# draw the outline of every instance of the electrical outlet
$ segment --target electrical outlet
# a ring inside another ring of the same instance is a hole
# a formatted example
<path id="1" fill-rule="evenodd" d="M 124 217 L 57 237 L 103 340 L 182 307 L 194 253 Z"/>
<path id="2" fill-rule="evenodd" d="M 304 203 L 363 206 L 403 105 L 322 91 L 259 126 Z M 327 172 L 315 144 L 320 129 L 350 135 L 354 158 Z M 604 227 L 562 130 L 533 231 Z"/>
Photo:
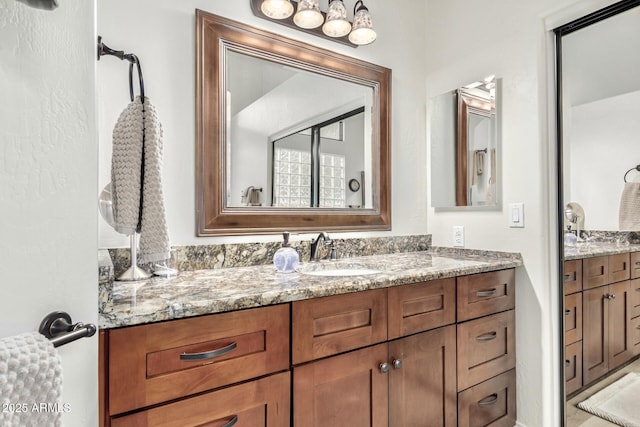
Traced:
<path id="1" fill-rule="evenodd" d="M 464 247 L 464 227 L 462 226 L 453 226 L 453 246 L 456 247 Z"/>

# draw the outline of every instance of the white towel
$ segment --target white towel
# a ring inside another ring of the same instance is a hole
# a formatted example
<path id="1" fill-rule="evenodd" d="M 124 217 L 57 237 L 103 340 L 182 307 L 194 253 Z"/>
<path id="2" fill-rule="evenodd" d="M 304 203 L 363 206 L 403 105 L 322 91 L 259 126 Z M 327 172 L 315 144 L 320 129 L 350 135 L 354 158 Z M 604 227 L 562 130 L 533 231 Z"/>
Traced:
<path id="1" fill-rule="evenodd" d="M 619 212 L 619 227 L 620 231 L 636 231 L 640 230 L 640 182 L 627 182 L 624 187 L 621 198 Z"/>
<path id="2" fill-rule="evenodd" d="M 139 259 L 141 263 L 150 263 L 170 259 L 170 246 L 167 228 L 161 175 L 162 171 L 163 130 L 155 108 L 147 97 L 142 105 L 138 96 L 134 101 L 127 106 L 118 119 L 113 132 L 112 171 L 112 193 L 114 218 L 116 231 L 129 235 L 137 231 L 140 233 L 140 248 Z M 144 161 L 144 176 L 140 173 Z"/>
<path id="3" fill-rule="evenodd" d="M 60 401 L 62 392 L 62 370 L 60 356 L 49 340 L 42 335 L 34 332 L 0 339 L 0 403 L 2 407 L 0 413 L 0 426 L 7 427 L 45 426 L 57 427 L 61 426 L 61 416 L 64 411 L 69 409 Z"/>

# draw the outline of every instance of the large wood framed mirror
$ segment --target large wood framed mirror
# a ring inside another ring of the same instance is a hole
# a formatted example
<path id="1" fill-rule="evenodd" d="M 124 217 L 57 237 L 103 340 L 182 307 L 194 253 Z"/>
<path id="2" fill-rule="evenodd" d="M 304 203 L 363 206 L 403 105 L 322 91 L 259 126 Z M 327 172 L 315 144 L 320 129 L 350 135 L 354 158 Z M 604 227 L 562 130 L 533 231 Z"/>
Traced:
<path id="1" fill-rule="evenodd" d="M 197 235 L 264 234 L 283 231 L 344 230 L 387 230 L 391 228 L 390 187 L 390 128 L 391 70 L 204 12 L 197 9 L 196 42 L 196 143 L 196 193 Z"/>

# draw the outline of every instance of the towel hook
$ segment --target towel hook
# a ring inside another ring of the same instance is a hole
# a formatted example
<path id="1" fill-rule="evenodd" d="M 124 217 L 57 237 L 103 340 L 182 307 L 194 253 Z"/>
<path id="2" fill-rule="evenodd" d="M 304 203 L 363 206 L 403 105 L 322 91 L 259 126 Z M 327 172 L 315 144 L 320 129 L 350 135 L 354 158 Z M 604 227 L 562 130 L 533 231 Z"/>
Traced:
<path id="1" fill-rule="evenodd" d="M 638 165 L 630 169 L 625 173 L 624 177 L 624 181 L 626 184 L 627 180 L 627 177 L 628 173 L 634 170 L 640 172 L 640 165 Z"/>
<path id="2" fill-rule="evenodd" d="M 141 102 L 144 104 L 145 97 L 144 92 L 144 85 L 140 62 L 137 56 L 131 53 L 131 55 L 135 61 L 129 63 L 129 78 L 130 98 L 132 102 L 134 99 L 133 76 L 133 72 L 134 62 L 136 66 L 138 74 L 139 85 Z"/>

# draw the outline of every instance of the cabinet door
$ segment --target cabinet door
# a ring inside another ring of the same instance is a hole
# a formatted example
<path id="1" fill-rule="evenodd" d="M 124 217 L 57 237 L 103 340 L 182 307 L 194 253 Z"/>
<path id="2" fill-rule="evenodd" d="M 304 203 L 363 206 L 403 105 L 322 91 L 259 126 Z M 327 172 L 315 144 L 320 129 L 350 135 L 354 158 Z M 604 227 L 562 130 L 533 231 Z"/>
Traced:
<path id="1" fill-rule="evenodd" d="M 155 407 L 141 412 L 111 419 L 111 427 L 154 427 L 158 426 L 169 427 L 222 427 L 234 425 L 236 427 L 290 427 L 290 376 L 289 371 L 260 379 L 200 395 L 183 400 Z"/>
<path id="2" fill-rule="evenodd" d="M 331 427 L 340 426 L 369 427 L 383 427 L 388 425 L 388 394 L 389 372 L 382 372 L 380 365 L 387 362 L 387 344 L 385 343 L 295 367 L 293 371 L 293 383 L 294 427 Z"/>
<path id="3" fill-rule="evenodd" d="M 640 355 L 640 317 L 636 317 L 631 320 L 631 324 L 632 344 L 634 356 Z"/>
<path id="4" fill-rule="evenodd" d="M 582 387 L 582 340 L 569 345 L 567 345 L 565 349 L 565 379 L 566 383 L 565 390 L 567 395 L 571 394 Z"/>
<path id="5" fill-rule="evenodd" d="M 619 366 L 629 360 L 633 355 L 631 340 L 631 307 L 630 286 L 629 281 L 624 281 L 609 286 L 609 298 L 607 301 L 609 305 L 608 345 L 609 357 L 609 370 Z"/>
<path id="6" fill-rule="evenodd" d="M 608 307 L 606 295 L 608 295 L 608 286 L 597 287 L 583 292 L 583 381 L 585 385 L 605 374 L 608 370 L 608 352 L 605 347 L 608 323 L 607 321 Z"/>
<path id="7" fill-rule="evenodd" d="M 453 325 L 401 339 L 389 343 L 389 359 L 391 363 L 391 370 L 389 380 L 389 426 L 394 427 L 424 426 L 456 426 L 457 420 L 456 397 L 456 326 Z"/>
<path id="8" fill-rule="evenodd" d="M 576 260 L 569 260 L 564 262 L 564 270 L 563 274 L 564 290 L 565 295 L 571 294 L 582 290 L 582 259 Z"/>
<path id="9" fill-rule="evenodd" d="M 565 314 L 564 318 L 565 322 L 565 345 L 571 344 L 582 339 L 582 293 L 576 293 L 566 296 L 565 297 Z"/>

